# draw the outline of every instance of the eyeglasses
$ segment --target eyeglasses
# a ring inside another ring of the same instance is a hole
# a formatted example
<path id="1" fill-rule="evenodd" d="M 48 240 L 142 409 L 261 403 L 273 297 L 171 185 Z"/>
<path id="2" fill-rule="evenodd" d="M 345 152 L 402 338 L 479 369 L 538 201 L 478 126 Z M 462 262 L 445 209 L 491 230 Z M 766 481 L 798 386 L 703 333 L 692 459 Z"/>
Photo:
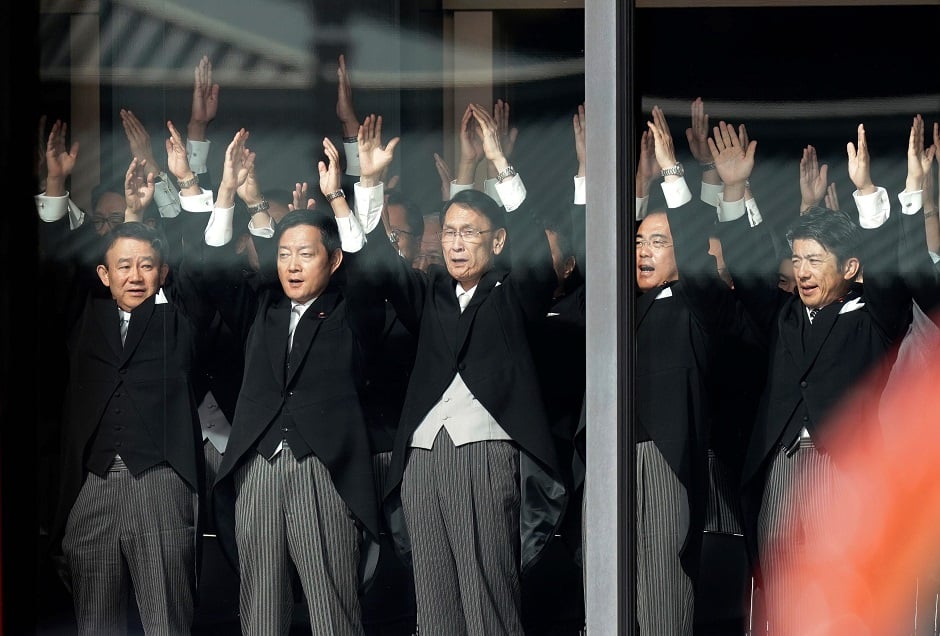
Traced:
<path id="1" fill-rule="evenodd" d="M 390 242 L 394 243 L 398 243 L 402 235 L 410 236 L 413 237 L 418 235 L 413 232 L 401 229 L 396 228 L 392 228 L 388 235 Z"/>
<path id="2" fill-rule="evenodd" d="M 116 212 L 105 215 L 97 215 L 93 216 L 93 221 L 96 227 L 99 228 L 107 224 L 112 226 L 124 223 L 125 219 L 125 215 L 123 211 L 121 212 Z"/>
<path id="3" fill-rule="evenodd" d="M 661 250 L 672 246 L 672 243 L 670 243 L 664 239 L 660 238 L 646 239 L 641 239 L 637 238 L 635 242 L 637 251 L 638 250 L 644 247 L 650 247 L 655 250 Z"/>
<path id="4" fill-rule="evenodd" d="M 482 241 L 481 235 L 494 231 L 493 229 L 483 230 L 478 230 L 474 228 L 466 228 L 461 230 L 447 229 L 439 233 L 442 243 L 449 243 L 455 241 L 458 235 L 462 238 L 464 242 L 471 243 L 478 243 Z"/>

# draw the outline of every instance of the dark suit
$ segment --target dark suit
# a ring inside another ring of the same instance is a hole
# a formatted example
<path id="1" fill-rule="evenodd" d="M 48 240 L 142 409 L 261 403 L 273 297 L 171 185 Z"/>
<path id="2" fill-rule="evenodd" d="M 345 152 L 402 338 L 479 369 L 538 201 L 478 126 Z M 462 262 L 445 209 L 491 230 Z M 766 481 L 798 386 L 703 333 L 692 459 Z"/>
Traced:
<path id="1" fill-rule="evenodd" d="M 867 413 L 876 412 L 889 366 L 910 319 L 910 292 L 898 275 L 899 215 L 894 214 L 878 229 L 863 229 L 859 257 L 864 269 L 865 285 L 853 284 L 847 295 L 822 308 L 811 323 L 800 297 L 782 292 L 773 283 L 775 265 L 757 260 L 761 256 L 774 254 L 763 225 L 748 229 L 746 219 L 724 224 L 736 236 L 723 241 L 725 257 L 743 299 L 769 340 L 769 362 L 766 385 L 744 463 L 742 479 L 745 532 L 755 568 L 770 585 L 791 554 L 789 547 L 799 540 L 813 540 L 815 517 L 792 514 L 802 508 L 802 499 L 792 493 L 794 484 L 817 497 L 828 492 L 839 461 L 839 447 L 832 445 L 834 415 L 861 422 Z M 792 613 L 789 608 L 775 608 L 775 590 L 767 588 L 768 605 L 777 629 L 784 628 Z M 735 274 L 736 269 L 756 276 Z M 805 427 L 810 437 L 800 436 Z"/>
<path id="2" fill-rule="evenodd" d="M 729 354 L 721 348 L 731 339 L 746 350 L 760 350 L 761 342 L 753 325 L 727 285 L 718 276 L 715 261 L 708 253 L 708 235 L 714 212 L 696 201 L 667 212 L 679 276 L 678 282 L 644 292 L 636 301 L 636 390 L 638 474 L 638 609 L 642 634 L 660 627 L 664 633 L 691 633 L 693 613 L 693 583 L 698 571 L 707 489 L 707 447 L 711 427 L 727 424 L 714 420 L 717 409 L 707 389 L 717 356 Z"/>
<path id="3" fill-rule="evenodd" d="M 195 328 L 186 310 L 192 310 L 199 300 L 182 272 L 164 287 L 168 303 L 157 303 L 154 295 L 133 310 L 124 345 L 121 341 L 118 308 L 113 298 L 102 298 L 97 290 L 90 290 L 80 313 L 69 317 L 69 382 L 65 399 L 60 490 L 52 539 L 53 556 L 62 551 L 71 581 L 80 631 L 94 633 L 112 629 L 125 630 L 124 599 L 132 581 L 145 628 L 152 630 L 189 631 L 192 618 L 200 540 L 198 498 L 204 483 L 201 440 L 190 374 L 195 348 Z M 67 222 L 41 223 L 43 242 L 53 254 L 57 243 L 70 240 Z M 118 453 L 123 461 L 112 463 Z"/>
<path id="4" fill-rule="evenodd" d="M 287 560 L 292 560 L 304 585 L 314 631 L 327 630 L 337 634 L 361 632 L 357 587 L 360 541 L 363 532 L 374 540 L 379 535 L 378 506 L 374 489 L 370 447 L 360 399 L 363 357 L 381 329 L 382 306 L 366 299 L 355 311 L 349 296 L 344 296 L 336 282 L 340 269 L 327 289 L 307 309 L 297 324 L 289 356 L 287 350 L 291 302 L 277 285 L 259 290 L 245 349 L 245 372 L 228 445 L 213 492 L 216 525 L 226 554 L 239 566 L 242 577 L 242 629 L 249 633 L 262 628 L 288 629 L 292 600 Z M 287 445 L 271 460 L 272 453 L 281 441 Z M 323 562 L 328 564 L 330 584 L 324 580 Z M 276 486 L 299 489 L 280 495 Z M 270 546 L 277 546 L 275 555 L 267 552 Z M 243 291 L 255 293 L 251 285 Z"/>
<path id="5" fill-rule="evenodd" d="M 388 479 L 386 512 L 402 553 L 409 556 L 411 547 L 402 509 L 401 489 L 406 467 L 410 460 L 412 434 L 455 379 L 458 372 L 472 395 L 512 439 L 513 456 L 500 459 L 519 463 L 519 474 L 513 487 L 523 499 L 517 506 L 516 520 L 508 523 L 520 529 L 520 536 L 489 538 L 495 550 L 512 549 L 518 558 L 507 577 L 516 579 L 532 565 L 554 533 L 563 512 L 566 493 L 529 346 L 529 331 L 544 318 L 556 281 L 544 232 L 523 208 L 507 214 L 512 272 L 498 264 L 482 276 L 466 309 L 461 314 L 455 294 L 455 281 L 444 268 L 432 266 L 427 273 L 414 270 L 397 256 L 379 227 L 372 233 L 364 251 L 376 262 L 383 284 L 403 324 L 418 333 L 417 354 L 399 424 Z M 462 614 L 459 598 L 452 598 L 449 607 L 428 608 L 428 594 L 437 593 L 424 588 L 429 573 L 417 570 L 419 629 L 435 631 L 434 613 Z M 468 443 L 456 451 L 500 453 L 506 442 Z M 461 562 L 460 550 L 474 550 L 474 545 L 453 546 L 453 558 Z M 518 598 L 507 598 L 499 591 L 492 602 L 518 604 Z M 454 447 L 443 430 L 436 441 Z M 468 598 L 476 592 L 461 588 L 459 594 Z"/>

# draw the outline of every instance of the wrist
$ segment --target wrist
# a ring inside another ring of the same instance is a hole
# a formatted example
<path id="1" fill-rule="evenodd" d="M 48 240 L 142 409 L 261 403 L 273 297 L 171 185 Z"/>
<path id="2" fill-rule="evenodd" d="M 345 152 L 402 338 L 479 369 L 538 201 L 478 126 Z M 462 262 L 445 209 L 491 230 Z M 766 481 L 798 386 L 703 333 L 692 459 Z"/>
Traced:
<path id="1" fill-rule="evenodd" d="M 208 122 L 190 121 L 187 127 L 187 139 L 193 141 L 206 141 L 206 131 Z"/>
<path id="2" fill-rule="evenodd" d="M 374 176 L 360 175 L 359 186 L 364 187 L 370 188 L 379 185 L 380 181 Z"/>
<path id="3" fill-rule="evenodd" d="M 259 197 L 253 200 L 249 199 L 243 199 L 246 205 L 248 212 L 252 215 L 268 211 L 270 207 L 269 203 L 266 200 L 262 194 Z"/>
<path id="4" fill-rule="evenodd" d="M 199 182 L 198 175 L 194 172 L 190 170 L 189 172 L 189 176 L 185 176 L 181 178 L 177 176 L 178 185 L 181 191 L 198 186 Z"/>

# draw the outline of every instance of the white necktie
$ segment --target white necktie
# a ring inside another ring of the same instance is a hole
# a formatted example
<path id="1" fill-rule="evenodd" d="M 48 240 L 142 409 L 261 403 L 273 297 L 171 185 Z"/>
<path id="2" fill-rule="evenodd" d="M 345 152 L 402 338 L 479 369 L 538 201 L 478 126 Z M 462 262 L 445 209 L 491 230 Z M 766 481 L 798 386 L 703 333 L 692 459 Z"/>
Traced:
<path id="1" fill-rule="evenodd" d="M 122 345 L 125 343 L 127 333 L 129 325 L 129 316 L 125 312 L 121 311 L 120 316 L 121 317 L 120 330 Z"/>
<path id="2" fill-rule="evenodd" d="M 300 308 L 295 306 L 291 310 L 289 326 L 288 353 L 292 348 L 293 337 L 297 325 L 301 316 Z"/>
<path id="3" fill-rule="evenodd" d="M 457 298 L 458 303 L 460 307 L 460 312 L 462 313 L 470 302 L 471 298 L 470 294 L 466 292 L 461 292 Z"/>

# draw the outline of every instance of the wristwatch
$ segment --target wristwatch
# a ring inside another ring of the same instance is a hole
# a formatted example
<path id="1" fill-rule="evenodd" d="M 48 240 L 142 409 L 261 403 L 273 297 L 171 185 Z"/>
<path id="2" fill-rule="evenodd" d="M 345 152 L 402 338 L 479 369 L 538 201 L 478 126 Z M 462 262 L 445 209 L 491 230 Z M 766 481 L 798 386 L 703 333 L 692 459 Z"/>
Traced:
<path id="1" fill-rule="evenodd" d="M 268 202 L 262 197 L 262 199 L 257 205 L 251 206 L 247 206 L 248 212 L 253 215 L 257 213 L 269 210 L 270 206 Z"/>
<path id="2" fill-rule="evenodd" d="M 664 177 L 671 175 L 684 176 L 684 169 L 681 163 L 677 162 L 674 167 L 663 169 L 661 172 L 661 176 Z"/>
<path id="3" fill-rule="evenodd" d="M 512 165 L 509 165 L 503 170 L 498 173 L 495 177 L 498 183 L 501 183 L 507 179 L 512 177 L 516 175 L 516 171 Z"/>
<path id="4" fill-rule="evenodd" d="M 182 190 L 199 184 L 198 175 L 194 172 L 191 178 L 182 180 L 178 180 L 178 187 Z"/>

